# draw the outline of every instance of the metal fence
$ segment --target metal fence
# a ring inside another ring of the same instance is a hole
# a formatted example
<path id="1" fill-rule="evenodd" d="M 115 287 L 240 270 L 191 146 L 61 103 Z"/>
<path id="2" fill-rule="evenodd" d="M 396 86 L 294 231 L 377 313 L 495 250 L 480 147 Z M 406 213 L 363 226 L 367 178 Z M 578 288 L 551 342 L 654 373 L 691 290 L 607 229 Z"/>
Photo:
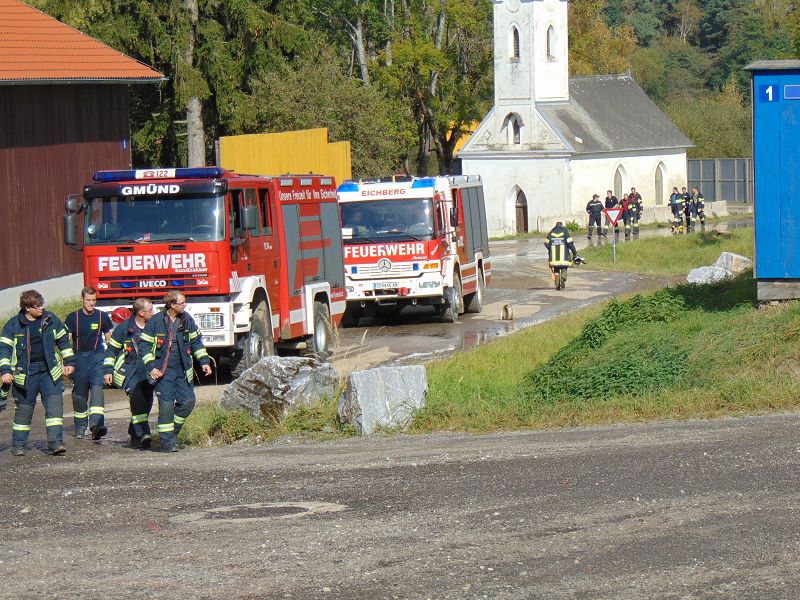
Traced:
<path id="1" fill-rule="evenodd" d="M 752 204 L 752 158 L 718 158 L 716 159 L 688 159 L 688 183 L 690 187 L 697 186 L 708 203 L 718 200 Z"/>

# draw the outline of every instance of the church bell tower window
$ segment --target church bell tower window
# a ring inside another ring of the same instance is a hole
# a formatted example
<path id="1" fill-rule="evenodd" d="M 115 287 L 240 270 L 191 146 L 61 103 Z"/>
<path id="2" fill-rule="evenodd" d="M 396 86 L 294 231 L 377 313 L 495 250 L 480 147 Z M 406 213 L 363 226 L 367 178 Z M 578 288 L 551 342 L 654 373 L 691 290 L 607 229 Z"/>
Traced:
<path id="1" fill-rule="evenodd" d="M 520 36 L 518 28 L 514 26 L 511 31 L 510 58 L 512 61 L 517 62 L 520 60 Z"/>
<path id="2" fill-rule="evenodd" d="M 548 62 L 556 62 L 555 50 L 556 44 L 556 36 L 554 27 L 550 25 L 547 31 L 546 40 L 546 58 Z"/>

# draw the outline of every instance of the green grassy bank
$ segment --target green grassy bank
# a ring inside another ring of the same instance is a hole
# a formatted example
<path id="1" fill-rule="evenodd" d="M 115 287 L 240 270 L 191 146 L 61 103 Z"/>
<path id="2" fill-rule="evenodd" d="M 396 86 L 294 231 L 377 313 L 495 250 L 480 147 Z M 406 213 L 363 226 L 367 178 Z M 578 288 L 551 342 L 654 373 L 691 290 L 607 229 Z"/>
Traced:
<path id="1" fill-rule="evenodd" d="M 752 258 L 753 254 L 753 230 L 749 227 L 719 234 L 710 230 L 686 235 L 637 239 L 617 243 L 616 253 L 618 258 L 615 264 L 612 260 L 613 247 L 610 241 L 600 246 L 588 247 L 580 252 L 581 256 L 587 259 L 589 268 L 595 268 L 658 275 L 676 276 L 685 275 L 693 268 L 705 265 L 712 265 L 724 250 Z"/>
<path id="2" fill-rule="evenodd" d="M 414 423 L 415 431 L 456 430 L 481 431 L 557 427 L 644 420 L 701 417 L 792 409 L 800 406 L 800 304 L 795 303 L 761 309 L 756 307 L 754 282 L 750 273 L 728 282 L 712 286 L 679 286 L 612 303 L 539 326 L 448 360 L 429 365 L 429 392 L 426 406 Z"/>

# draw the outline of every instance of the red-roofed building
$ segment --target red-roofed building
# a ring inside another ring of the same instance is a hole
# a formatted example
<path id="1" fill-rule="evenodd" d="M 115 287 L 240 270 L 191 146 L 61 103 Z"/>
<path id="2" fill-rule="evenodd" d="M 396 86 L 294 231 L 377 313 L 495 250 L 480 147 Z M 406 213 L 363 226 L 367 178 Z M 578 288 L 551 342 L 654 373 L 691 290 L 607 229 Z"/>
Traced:
<path id="1" fill-rule="evenodd" d="M 165 79 L 162 74 L 59 21 L 17 0 L 0 0 L 0 207 L 4 226 L 0 241 L 0 290 L 78 272 L 82 269 L 81 255 L 63 244 L 62 223 L 64 200 L 70 193 L 79 193 L 96 170 L 131 167 L 129 111 L 129 84 L 159 83 Z"/>

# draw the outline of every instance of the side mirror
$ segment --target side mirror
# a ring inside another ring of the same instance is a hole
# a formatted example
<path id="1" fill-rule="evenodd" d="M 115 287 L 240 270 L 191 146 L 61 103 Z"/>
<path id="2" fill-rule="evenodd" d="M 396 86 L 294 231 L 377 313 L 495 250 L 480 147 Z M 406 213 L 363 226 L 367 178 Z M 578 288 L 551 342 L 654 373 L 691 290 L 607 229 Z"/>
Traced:
<path id="1" fill-rule="evenodd" d="M 79 196 L 71 195 L 66 198 L 65 203 L 65 211 L 72 213 L 78 213 L 83 207 L 82 198 Z"/>
<path id="2" fill-rule="evenodd" d="M 458 214 L 457 207 L 458 206 L 454 205 L 451 208 L 450 215 L 451 225 L 456 227 L 459 223 L 458 222 Z"/>
<path id="3" fill-rule="evenodd" d="M 258 228 L 258 208 L 254 205 L 248 205 L 244 207 L 242 215 L 242 228 L 246 230 L 254 230 Z"/>
<path id="4" fill-rule="evenodd" d="M 76 212 L 70 212 L 64 215 L 63 226 L 64 224 L 64 241 L 66 245 L 75 248 L 78 246 L 78 220 Z"/>

